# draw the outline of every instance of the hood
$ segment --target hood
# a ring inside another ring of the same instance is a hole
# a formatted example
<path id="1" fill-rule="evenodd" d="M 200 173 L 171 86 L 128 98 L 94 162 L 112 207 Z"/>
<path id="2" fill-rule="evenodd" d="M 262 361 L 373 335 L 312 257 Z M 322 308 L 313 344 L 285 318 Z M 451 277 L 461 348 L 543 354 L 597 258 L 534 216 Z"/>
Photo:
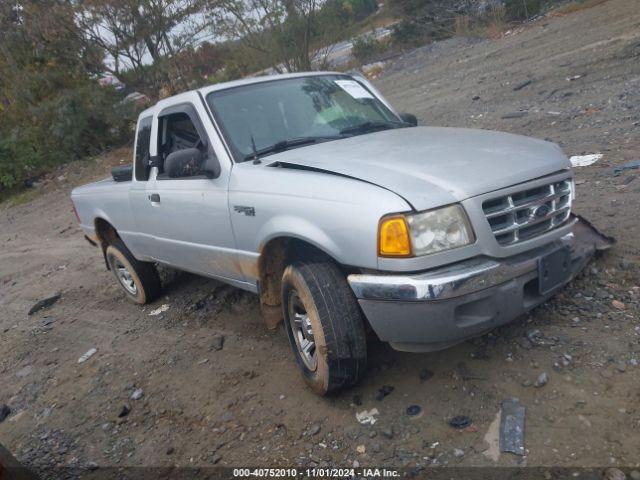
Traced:
<path id="1" fill-rule="evenodd" d="M 362 180 L 390 190 L 404 198 L 415 210 L 424 210 L 459 201 L 550 174 L 569 167 L 569 161 L 556 144 L 523 136 L 493 131 L 456 128 L 426 127 L 413 127 L 388 130 L 318 144 L 279 153 L 266 157 L 270 165 L 294 166 L 329 172 Z"/>

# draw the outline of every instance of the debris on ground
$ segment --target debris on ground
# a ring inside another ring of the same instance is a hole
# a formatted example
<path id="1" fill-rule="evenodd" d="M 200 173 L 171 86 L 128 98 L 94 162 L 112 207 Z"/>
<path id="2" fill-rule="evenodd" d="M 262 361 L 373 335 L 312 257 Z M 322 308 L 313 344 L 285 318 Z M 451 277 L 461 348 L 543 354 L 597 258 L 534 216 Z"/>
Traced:
<path id="1" fill-rule="evenodd" d="M 622 471 L 616 468 L 608 468 L 604 473 L 602 478 L 604 479 L 602 480 L 626 480 L 626 474 Z"/>
<path id="2" fill-rule="evenodd" d="M 356 413 L 356 418 L 359 423 L 363 425 L 374 425 L 378 419 L 375 417 L 380 414 L 377 408 L 372 408 L 374 409 L 361 411 Z"/>
<path id="3" fill-rule="evenodd" d="M 356 406 L 361 406 L 362 404 L 362 399 L 360 395 L 354 395 L 352 399 L 352 404 Z"/>
<path id="4" fill-rule="evenodd" d="M 579 167 L 588 166 L 593 164 L 602 159 L 603 155 L 604 154 L 599 153 L 591 154 L 575 156 L 570 157 L 570 162 L 573 167 Z"/>
<path id="5" fill-rule="evenodd" d="M 81 356 L 78 359 L 77 363 L 80 364 L 85 362 L 91 358 L 96 352 L 97 354 L 97 349 L 95 348 L 91 348 Z"/>
<path id="6" fill-rule="evenodd" d="M 612 302 L 612 306 L 617 309 L 620 310 L 624 310 L 626 309 L 626 305 L 622 302 L 614 299 Z"/>
<path id="7" fill-rule="evenodd" d="M 0 404 L 0 422 L 2 422 L 10 415 L 11 411 L 10 407 L 6 404 L 2 404 L 1 406 Z"/>
<path id="8" fill-rule="evenodd" d="M 427 369 L 422 369 L 420 372 L 419 377 L 421 381 L 426 381 L 428 380 L 434 376 L 434 373 L 431 371 Z"/>
<path id="9" fill-rule="evenodd" d="M 210 350 L 214 350 L 219 351 L 223 349 L 225 338 L 223 335 L 219 335 L 215 337 L 214 338 L 210 345 Z"/>
<path id="10" fill-rule="evenodd" d="M 315 424 L 311 426 L 307 432 L 307 436 L 313 436 L 319 433 L 321 429 L 321 427 L 319 424 Z"/>
<path id="11" fill-rule="evenodd" d="M 513 398 L 502 402 L 499 442 L 500 442 L 500 451 L 513 453 L 517 455 L 525 455 L 524 442 L 525 414 L 525 407 L 521 405 L 518 399 Z"/>
<path id="12" fill-rule="evenodd" d="M 500 118 L 504 119 L 513 119 L 520 118 L 524 117 L 528 115 L 528 111 L 522 111 L 518 112 L 512 112 L 505 114 Z"/>
<path id="13" fill-rule="evenodd" d="M 459 458 L 465 457 L 464 456 L 464 450 L 460 449 L 461 448 L 457 448 L 453 450 L 453 453 L 454 457 Z"/>
<path id="14" fill-rule="evenodd" d="M 125 417 L 130 413 L 131 409 L 129 405 L 125 404 L 120 411 L 118 415 L 119 418 L 121 418 Z"/>
<path id="15" fill-rule="evenodd" d="M 144 393 L 142 389 L 135 389 L 130 398 L 133 400 L 138 400 L 142 398 Z"/>
<path id="16" fill-rule="evenodd" d="M 61 298 L 61 293 L 57 293 L 36 302 L 31 308 L 28 312 L 28 315 L 31 315 L 39 311 L 43 310 L 52 306 Z"/>
<path id="17" fill-rule="evenodd" d="M 169 310 L 170 306 L 167 304 L 163 304 L 163 305 L 156 309 L 150 311 L 149 316 L 156 316 Z"/>
<path id="18" fill-rule="evenodd" d="M 623 172 L 627 170 L 633 170 L 640 169 L 640 160 L 635 160 L 618 167 L 613 168 L 613 175 L 616 176 L 620 175 Z"/>
<path id="19" fill-rule="evenodd" d="M 522 82 L 513 87 L 513 91 L 518 91 L 532 84 L 532 80 L 530 79 L 527 80 Z"/>
<path id="20" fill-rule="evenodd" d="M 406 413 L 408 416 L 413 417 L 419 416 L 422 412 L 422 408 L 418 405 L 412 405 L 408 407 L 407 406 Z"/>
<path id="21" fill-rule="evenodd" d="M 454 417 L 449 420 L 449 425 L 454 428 L 459 429 L 463 429 L 471 425 L 473 420 L 469 417 L 464 415 L 460 415 Z"/>
<path id="22" fill-rule="evenodd" d="M 381 401 L 387 396 L 393 392 L 394 388 L 393 386 L 385 385 L 383 385 L 378 391 L 376 395 L 376 400 Z"/>
<path id="23" fill-rule="evenodd" d="M 548 374 L 546 372 L 542 372 L 538 377 L 533 385 L 537 388 L 539 388 L 547 384 L 549 380 Z"/>

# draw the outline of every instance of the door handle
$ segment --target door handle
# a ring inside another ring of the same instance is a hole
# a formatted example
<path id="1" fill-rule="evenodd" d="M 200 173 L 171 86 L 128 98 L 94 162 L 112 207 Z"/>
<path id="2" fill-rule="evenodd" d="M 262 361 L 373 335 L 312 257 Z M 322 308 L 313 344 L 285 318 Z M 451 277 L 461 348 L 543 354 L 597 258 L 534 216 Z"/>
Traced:
<path id="1" fill-rule="evenodd" d="M 160 195 L 157 193 L 153 193 L 148 196 L 149 200 L 153 203 L 160 203 Z"/>

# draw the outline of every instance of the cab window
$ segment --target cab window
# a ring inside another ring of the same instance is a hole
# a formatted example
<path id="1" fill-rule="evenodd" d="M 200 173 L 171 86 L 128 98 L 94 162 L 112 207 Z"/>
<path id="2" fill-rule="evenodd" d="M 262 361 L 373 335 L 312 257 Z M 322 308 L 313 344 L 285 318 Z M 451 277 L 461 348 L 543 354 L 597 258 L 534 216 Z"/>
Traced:
<path id="1" fill-rule="evenodd" d="M 169 178 L 166 173 L 164 167 L 166 159 L 171 153 L 190 148 L 195 148 L 199 150 L 203 153 L 202 160 L 199 165 L 193 165 L 184 176 L 178 178 L 184 178 L 202 175 L 204 166 L 204 159 L 208 149 L 206 144 L 190 116 L 184 112 L 175 112 L 159 117 L 158 154 L 159 158 L 158 167 L 158 179 L 164 179 Z"/>

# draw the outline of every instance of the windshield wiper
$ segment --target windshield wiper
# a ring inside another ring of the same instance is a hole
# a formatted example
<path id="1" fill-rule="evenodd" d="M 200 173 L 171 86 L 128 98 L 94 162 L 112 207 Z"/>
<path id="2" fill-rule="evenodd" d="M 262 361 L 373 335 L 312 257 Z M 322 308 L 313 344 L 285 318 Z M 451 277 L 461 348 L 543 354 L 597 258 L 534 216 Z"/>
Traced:
<path id="1" fill-rule="evenodd" d="M 315 143 L 343 138 L 343 135 L 334 135 L 332 136 L 324 136 L 304 137 L 282 140 L 275 143 L 269 146 L 258 149 L 254 149 L 252 153 L 244 157 L 245 161 L 253 159 L 257 159 L 267 154 L 281 152 L 293 148 Z"/>
<path id="2" fill-rule="evenodd" d="M 396 128 L 411 126 L 408 122 L 401 122 L 389 121 L 381 122 L 365 121 L 365 122 L 345 128 L 340 130 L 340 134 L 344 134 L 365 133 L 377 130 Z"/>

